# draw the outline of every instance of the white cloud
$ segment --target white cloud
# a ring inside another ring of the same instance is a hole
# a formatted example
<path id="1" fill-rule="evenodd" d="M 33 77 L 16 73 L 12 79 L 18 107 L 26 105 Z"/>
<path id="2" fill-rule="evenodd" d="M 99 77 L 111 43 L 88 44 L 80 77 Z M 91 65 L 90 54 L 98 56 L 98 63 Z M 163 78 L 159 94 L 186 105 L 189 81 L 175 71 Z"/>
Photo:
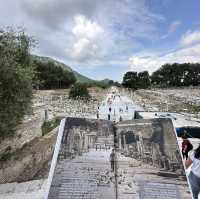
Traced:
<path id="1" fill-rule="evenodd" d="M 140 71 L 148 70 L 151 73 L 158 69 L 159 68 L 164 64 L 169 63 L 179 63 L 196 62 L 200 62 L 200 54 L 199 56 L 200 48 L 200 44 L 198 44 L 193 46 L 184 48 L 183 49 L 179 49 L 169 53 L 163 54 L 165 55 L 160 56 L 155 53 L 154 55 L 146 57 L 144 56 L 139 56 L 131 57 L 129 60 L 129 70 L 141 72 Z"/>
<path id="2" fill-rule="evenodd" d="M 187 33 L 183 35 L 180 42 L 181 46 L 189 46 L 195 44 L 200 43 L 200 31 L 195 31 L 191 32 L 193 31 L 187 31 L 189 32 L 185 32 Z"/>
<path id="3" fill-rule="evenodd" d="M 47 27 L 53 29 L 62 29 L 67 20 L 72 20 L 75 15 L 79 14 L 84 15 L 88 17 L 92 17 L 95 13 L 96 9 L 100 9 L 100 8 L 106 1 L 107 0 L 102 0 L 103 2 L 98 1 L 84 0 L 58 0 L 60 1 L 54 0 L 20 0 L 20 4 L 23 11 L 24 12 L 26 13 L 28 17 L 32 18 L 39 23 L 41 23 Z"/>
<path id="4" fill-rule="evenodd" d="M 102 51 L 102 42 L 101 42 L 104 36 L 104 29 L 96 22 L 92 21 L 88 19 L 84 16 L 83 15 L 79 15 L 74 17 L 74 26 L 72 29 L 72 31 L 74 38 L 72 42 L 72 48 L 67 48 L 67 53 L 70 53 L 72 59 L 79 61 L 89 60 L 94 58 L 98 58 L 101 55 Z"/>
<path id="5" fill-rule="evenodd" d="M 158 34 L 157 24 L 164 20 L 163 17 L 152 12 L 146 4 L 145 0 L 80 0 L 20 0 L 16 1 L 8 0 L 0 6 L 0 12 L 1 14 L 0 23 L 6 26 L 14 24 L 17 26 L 24 26 L 28 33 L 38 41 L 38 48 L 33 52 L 41 55 L 50 56 L 61 59 L 67 63 L 73 63 L 73 65 L 79 65 L 84 67 L 84 62 L 94 67 L 96 63 L 101 64 L 105 64 L 109 60 L 119 60 L 130 51 L 141 48 L 141 40 L 143 39 L 152 41 Z M 6 11 L 10 9 L 10 13 Z"/>
<path id="6" fill-rule="evenodd" d="M 94 44 L 89 40 L 85 38 L 83 38 L 79 39 L 76 43 L 74 43 L 72 50 L 71 55 L 73 59 L 79 61 L 87 59 L 90 59 L 96 56 L 98 48 L 99 47 L 95 44 Z"/>
<path id="7" fill-rule="evenodd" d="M 151 58 L 136 57 L 133 57 L 129 58 L 130 71 L 131 70 L 139 72 L 143 71 L 148 70 L 152 67 L 153 63 L 151 62 L 154 61 L 149 59 Z"/>
<path id="8" fill-rule="evenodd" d="M 98 24 L 95 22 L 93 22 L 82 15 L 79 15 L 74 18 L 75 22 L 75 26 L 73 27 L 72 32 L 75 36 L 80 37 L 86 37 L 91 39 L 95 39 L 98 35 L 104 32 L 103 28 Z"/>
<path id="9" fill-rule="evenodd" d="M 158 69 L 159 68 L 163 65 L 167 63 L 186 63 L 191 62 L 189 63 L 196 62 L 200 62 L 200 53 L 199 55 L 200 49 L 200 31 L 195 30 L 197 31 L 190 32 L 192 31 L 189 31 L 181 37 L 181 38 L 178 44 L 178 48 L 170 52 L 166 53 L 162 53 L 162 55 L 161 56 L 159 52 L 152 52 L 144 53 L 140 55 L 133 56 L 129 58 L 129 70 L 141 72 L 140 71 L 148 70 L 151 73 Z M 177 24 L 179 23 L 175 23 L 173 24 Z"/>

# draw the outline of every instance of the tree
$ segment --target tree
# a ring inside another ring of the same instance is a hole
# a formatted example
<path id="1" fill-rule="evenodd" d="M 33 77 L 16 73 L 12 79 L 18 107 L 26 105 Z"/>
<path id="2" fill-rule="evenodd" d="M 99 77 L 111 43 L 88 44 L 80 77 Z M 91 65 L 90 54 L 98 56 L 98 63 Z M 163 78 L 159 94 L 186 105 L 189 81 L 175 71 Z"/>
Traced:
<path id="1" fill-rule="evenodd" d="M 149 87 L 151 85 L 150 78 L 148 71 L 144 71 L 142 72 L 138 72 L 140 73 L 134 72 L 128 72 L 124 75 L 123 80 L 123 84 L 122 82 L 123 86 L 124 86 L 128 88 L 137 89 L 145 89 Z"/>
<path id="2" fill-rule="evenodd" d="M 34 59 L 35 76 L 34 81 L 34 85 L 38 85 L 39 89 L 60 89 L 67 88 L 71 85 L 75 83 L 76 81 L 75 75 L 73 73 L 66 70 L 60 66 L 58 66 L 52 61 L 48 61 L 46 62 L 38 60 L 39 59 Z"/>
<path id="3" fill-rule="evenodd" d="M 171 64 L 166 64 L 152 74 L 151 79 L 152 79 L 152 83 L 154 86 L 165 87 L 171 87 L 190 86 L 195 86 L 200 85 L 200 64 L 196 63 L 190 64 L 192 63 L 184 63 L 182 64 L 175 63 Z"/>
<path id="4" fill-rule="evenodd" d="M 138 79 L 137 72 L 128 72 L 124 75 L 122 85 L 128 88 L 137 89 L 137 83 Z"/>
<path id="5" fill-rule="evenodd" d="M 151 85 L 150 78 L 148 71 L 145 71 L 138 73 L 138 84 L 137 82 L 138 88 L 145 89 L 146 89 Z"/>
<path id="6" fill-rule="evenodd" d="M 90 96 L 86 85 L 82 83 L 77 83 L 71 87 L 69 95 L 70 98 L 90 98 Z"/>
<path id="7" fill-rule="evenodd" d="M 23 30 L 15 31 L 10 28 L 5 30 L 0 30 L 0 136 L 4 137 L 14 132 L 16 127 L 21 121 L 29 109 L 31 104 L 32 94 L 32 83 L 33 71 L 31 65 L 31 61 L 29 51 L 32 43 L 32 39 L 25 34 Z"/>
<path id="8" fill-rule="evenodd" d="M 121 87 L 121 85 L 117 80 L 115 83 L 114 81 L 114 86 Z"/>

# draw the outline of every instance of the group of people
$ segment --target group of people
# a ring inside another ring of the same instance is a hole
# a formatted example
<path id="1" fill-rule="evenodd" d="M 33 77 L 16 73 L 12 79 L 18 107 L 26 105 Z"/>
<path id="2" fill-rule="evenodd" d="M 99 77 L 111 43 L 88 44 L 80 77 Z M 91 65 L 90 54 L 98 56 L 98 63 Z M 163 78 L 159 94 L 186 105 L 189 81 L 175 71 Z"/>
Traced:
<path id="1" fill-rule="evenodd" d="M 107 116 L 107 120 L 111 120 L 113 115 L 113 119 L 114 121 L 119 113 L 119 122 L 120 121 L 124 120 L 123 119 L 121 115 L 125 112 L 127 113 L 129 110 L 128 102 L 124 104 L 125 107 L 123 108 L 121 103 L 118 104 L 118 100 L 116 104 L 115 102 L 116 98 L 119 98 L 120 101 L 122 101 L 120 94 L 119 94 L 115 92 L 111 93 L 113 94 L 110 94 L 106 101 L 105 100 L 102 104 L 102 108 L 103 107 L 107 105 L 108 107 Z M 98 119 L 100 118 L 100 107 L 98 104 L 98 109 L 96 113 L 97 120 Z M 121 104 L 122 106 L 119 105 Z M 119 112 L 118 111 L 119 108 Z M 117 107 L 118 106 L 120 107 Z"/>
<path id="2" fill-rule="evenodd" d="M 112 119 L 111 118 L 111 115 L 112 109 L 110 106 L 108 110 L 109 111 L 108 114 L 108 120 Z M 123 113 L 123 110 L 120 106 L 119 111 L 119 113 Z M 120 114 L 119 121 L 122 121 L 123 119 L 121 115 Z M 126 105 L 126 107 L 125 111 L 128 112 L 128 105 Z M 116 115 L 115 110 L 114 108 L 114 117 Z"/>
<path id="3" fill-rule="evenodd" d="M 182 140 L 183 138 L 182 147 L 182 154 L 183 158 L 185 161 L 185 166 L 187 170 L 190 166 L 191 168 L 191 170 L 188 179 L 189 177 L 189 180 L 193 196 L 194 199 L 198 199 L 198 196 L 200 192 L 200 145 L 193 151 L 188 155 L 188 154 L 193 148 L 193 146 L 189 140 L 188 140 L 186 135 L 183 135 Z"/>

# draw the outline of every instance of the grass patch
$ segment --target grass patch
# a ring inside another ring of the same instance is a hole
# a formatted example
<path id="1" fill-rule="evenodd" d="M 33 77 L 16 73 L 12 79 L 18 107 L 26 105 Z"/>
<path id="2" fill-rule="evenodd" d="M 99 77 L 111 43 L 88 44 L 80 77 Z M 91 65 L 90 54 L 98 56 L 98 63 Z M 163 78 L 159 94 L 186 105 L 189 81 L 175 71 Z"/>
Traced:
<path id="1" fill-rule="evenodd" d="M 192 108 L 192 112 L 197 113 L 199 113 L 200 111 L 200 106 L 194 106 L 193 104 Z"/>
<path id="2" fill-rule="evenodd" d="M 0 162 L 6 161 L 11 159 L 12 155 L 11 150 L 12 148 L 9 146 L 8 146 L 3 154 L 0 155 Z"/>
<path id="3" fill-rule="evenodd" d="M 61 118 L 57 118 L 59 117 L 52 119 L 54 120 L 47 121 L 43 123 L 41 128 L 42 130 L 42 136 L 43 136 L 50 132 L 60 124 Z"/>

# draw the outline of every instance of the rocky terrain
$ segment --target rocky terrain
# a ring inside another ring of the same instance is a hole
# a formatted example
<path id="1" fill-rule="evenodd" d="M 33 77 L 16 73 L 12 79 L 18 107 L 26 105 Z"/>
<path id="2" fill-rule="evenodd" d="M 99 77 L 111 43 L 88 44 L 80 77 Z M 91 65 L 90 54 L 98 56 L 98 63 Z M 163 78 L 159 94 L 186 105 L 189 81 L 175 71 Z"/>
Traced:
<path id="1" fill-rule="evenodd" d="M 56 140 L 57 132 L 57 127 L 51 131 L 46 135 L 43 135 L 41 128 L 45 120 L 50 121 L 56 118 L 71 117 L 96 118 L 96 113 L 97 107 L 99 103 L 102 99 L 107 91 L 102 89 L 96 88 L 92 88 L 88 90 L 93 99 L 87 101 L 79 99 L 73 100 L 68 98 L 69 89 L 61 90 L 53 90 L 35 91 L 34 94 L 33 103 L 31 113 L 25 117 L 23 122 L 19 125 L 16 133 L 11 137 L 9 137 L 1 141 L 0 150 L 0 155 L 1 159 L 0 164 L 0 183 L 16 182 L 16 181 L 20 182 L 35 179 L 39 179 L 46 178 L 49 170 L 51 158 Z"/>
<path id="2" fill-rule="evenodd" d="M 143 108 L 147 111 L 159 111 L 180 112 L 193 114 L 196 118 L 198 115 L 200 104 L 200 89 L 198 88 L 184 88 L 182 89 L 178 88 L 176 89 L 160 89 L 142 90 L 138 90 L 134 92 L 131 92 L 130 94 L 134 102 L 138 104 L 143 106 Z"/>

